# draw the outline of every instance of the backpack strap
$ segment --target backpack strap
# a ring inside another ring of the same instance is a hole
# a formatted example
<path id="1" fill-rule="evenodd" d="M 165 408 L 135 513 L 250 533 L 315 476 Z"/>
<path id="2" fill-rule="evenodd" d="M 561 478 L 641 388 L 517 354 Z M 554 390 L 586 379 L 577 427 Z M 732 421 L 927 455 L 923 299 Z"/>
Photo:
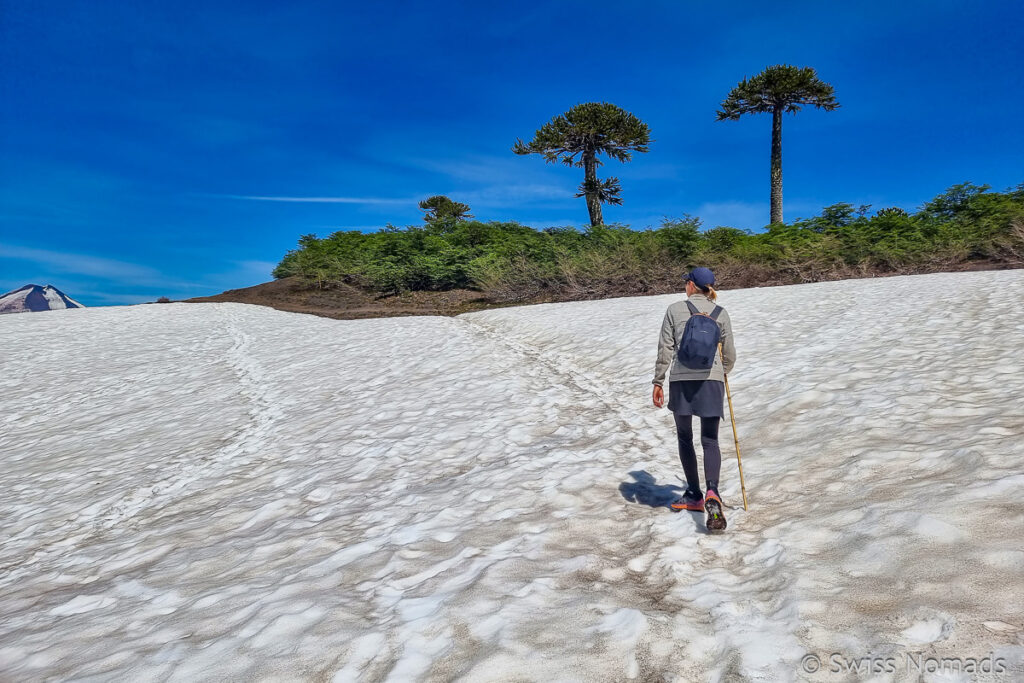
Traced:
<path id="1" fill-rule="evenodd" d="M 688 300 L 686 302 L 691 315 L 707 315 L 717 322 L 719 316 L 723 309 L 721 306 L 716 305 L 710 314 L 700 312 L 693 303 Z"/>

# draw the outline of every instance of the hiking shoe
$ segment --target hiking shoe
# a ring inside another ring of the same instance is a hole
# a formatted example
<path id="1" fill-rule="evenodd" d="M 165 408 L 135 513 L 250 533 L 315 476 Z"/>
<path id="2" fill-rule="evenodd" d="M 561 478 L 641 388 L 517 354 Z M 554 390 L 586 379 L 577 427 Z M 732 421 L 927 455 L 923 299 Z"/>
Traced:
<path id="1" fill-rule="evenodd" d="M 707 514 L 706 525 L 710 533 L 719 532 L 725 529 L 727 525 L 723 510 L 723 505 L 721 499 L 715 490 L 708 490 L 704 503 L 704 508 Z"/>
<path id="2" fill-rule="evenodd" d="M 670 509 L 677 510 L 704 511 L 704 498 L 700 492 L 694 492 L 688 489 L 678 500 L 670 504 Z"/>

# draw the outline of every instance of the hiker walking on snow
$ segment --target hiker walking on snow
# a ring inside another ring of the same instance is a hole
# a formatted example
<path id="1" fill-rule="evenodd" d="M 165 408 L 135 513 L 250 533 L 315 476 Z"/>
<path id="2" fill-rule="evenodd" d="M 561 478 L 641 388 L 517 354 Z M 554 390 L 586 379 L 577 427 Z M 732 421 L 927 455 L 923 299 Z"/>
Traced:
<path id="1" fill-rule="evenodd" d="M 726 524 L 718 491 L 721 457 L 718 439 L 719 424 L 724 415 L 725 374 L 731 373 L 736 357 L 730 318 L 725 309 L 715 303 L 717 295 L 713 287 L 715 279 L 711 270 L 701 267 L 694 269 L 685 276 L 687 300 L 675 302 L 668 307 L 661 328 L 654 374 L 653 403 L 658 409 L 665 405 L 665 395 L 662 385 L 670 364 L 668 409 L 673 413 L 677 431 L 679 455 L 687 483 L 687 491 L 671 507 L 677 510 L 708 511 L 708 530 L 716 531 L 724 529 Z M 692 419 L 693 415 L 699 416 L 707 495 L 702 495 L 693 438 Z M 711 320 L 717 326 L 720 338 L 716 340 Z"/>

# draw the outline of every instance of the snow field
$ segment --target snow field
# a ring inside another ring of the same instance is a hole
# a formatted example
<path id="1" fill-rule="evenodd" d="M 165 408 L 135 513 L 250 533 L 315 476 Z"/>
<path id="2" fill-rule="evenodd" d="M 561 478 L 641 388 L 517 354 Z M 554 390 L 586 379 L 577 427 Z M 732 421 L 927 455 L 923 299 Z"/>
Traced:
<path id="1" fill-rule="evenodd" d="M 743 512 L 728 421 L 721 434 L 728 532 L 708 537 L 700 515 L 667 511 L 681 480 L 671 416 L 650 406 L 650 381 L 660 320 L 674 295 L 499 309 L 456 317 L 335 321 L 235 304 L 137 306 L 6 317 L 0 323 L 6 349 L 0 381 L 0 514 L 5 521 L 0 558 L 0 679 L 262 680 L 798 680 L 804 653 L 874 656 L 910 652 L 965 657 L 996 653 L 1019 665 L 1024 654 L 1024 552 L 1022 364 L 1024 270 L 892 278 L 722 292 L 736 331 L 738 356 L 732 387 L 751 509 Z"/>

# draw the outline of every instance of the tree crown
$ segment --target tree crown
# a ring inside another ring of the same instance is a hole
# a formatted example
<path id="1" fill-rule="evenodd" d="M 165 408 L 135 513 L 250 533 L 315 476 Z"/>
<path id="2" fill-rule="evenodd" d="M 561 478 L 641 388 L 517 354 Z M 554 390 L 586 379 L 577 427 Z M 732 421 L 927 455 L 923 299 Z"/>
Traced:
<path id="1" fill-rule="evenodd" d="M 425 212 L 424 219 L 426 222 L 430 222 L 443 219 L 452 219 L 458 221 L 474 217 L 469 213 L 470 208 L 467 204 L 456 202 L 446 196 L 440 195 L 435 195 L 419 202 L 419 208 Z"/>
<path id="2" fill-rule="evenodd" d="M 833 87 L 818 78 L 814 69 L 809 67 L 802 68 L 789 65 L 776 65 L 769 67 L 750 79 L 744 78 L 728 95 L 717 114 L 717 120 L 738 120 L 742 114 L 772 112 L 777 109 L 785 112 L 796 113 L 805 104 L 829 111 L 841 107 L 835 100 Z"/>
<path id="3" fill-rule="evenodd" d="M 548 163 L 559 161 L 569 166 L 583 166 L 585 155 L 605 154 L 610 158 L 623 162 L 630 161 L 633 152 L 647 152 L 650 141 L 650 128 L 634 115 L 610 103 L 591 103 L 579 104 L 555 118 L 536 131 L 534 138 L 528 144 L 518 139 L 511 150 L 517 154 L 541 154 Z"/>

